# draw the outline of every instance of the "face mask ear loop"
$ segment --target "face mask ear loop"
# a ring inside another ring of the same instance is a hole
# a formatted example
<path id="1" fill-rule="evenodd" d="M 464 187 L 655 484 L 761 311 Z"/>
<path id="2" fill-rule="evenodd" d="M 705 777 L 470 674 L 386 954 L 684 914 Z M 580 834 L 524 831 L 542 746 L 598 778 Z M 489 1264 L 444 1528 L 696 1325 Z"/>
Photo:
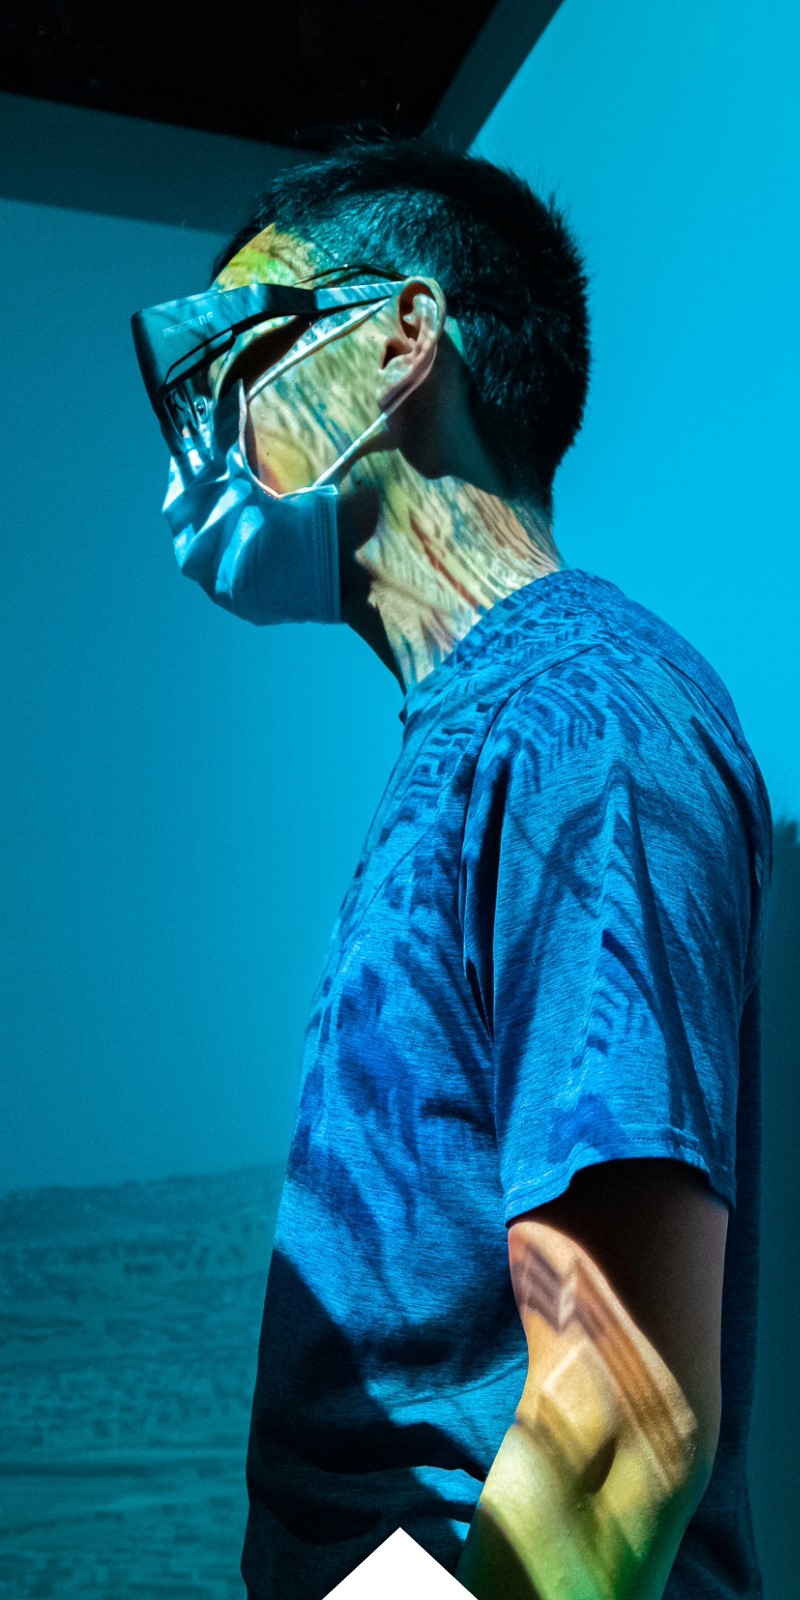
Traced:
<path id="1" fill-rule="evenodd" d="M 317 488 L 338 479 L 362 452 L 365 445 L 384 434 L 389 435 L 388 418 L 428 376 L 433 365 L 439 344 L 434 342 L 421 360 L 412 378 L 405 381 L 386 406 L 381 408 L 381 414 L 349 447 L 326 472 L 317 479 L 312 487 Z"/>
<path id="2" fill-rule="evenodd" d="M 414 374 L 400 385 L 388 404 L 381 407 L 381 414 L 337 459 L 314 483 L 292 493 L 307 493 L 330 484 L 337 487 L 337 481 L 360 454 L 366 444 L 388 432 L 388 418 L 428 376 L 433 366 L 438 349 L 438 341 L 433 341 L 420 360 Z M 277 499 L 286 498 L 283 494 L 262 483 L 249 465 L 246 447 L 246 430 L 248 417 L 247 400 L 243 382 L 239 379 L 239 447 L 242 464 L 254 484 L 271 497 Z M 383 301 L 375 310 L 382 309 Z"/>
<path id="3" fill-rule="evenodd" d="M 248 406 L 244 383 L 241 379 L 237 382 L 239 419 L 238 438 L 239 454 L 243 468 L 255 486 L 271 498 L 276 499 L 285 498 L 282 494 L 269 486 L 262 483 L 251 467 L 247 456 L 246 431 L 248 420 Z"/>

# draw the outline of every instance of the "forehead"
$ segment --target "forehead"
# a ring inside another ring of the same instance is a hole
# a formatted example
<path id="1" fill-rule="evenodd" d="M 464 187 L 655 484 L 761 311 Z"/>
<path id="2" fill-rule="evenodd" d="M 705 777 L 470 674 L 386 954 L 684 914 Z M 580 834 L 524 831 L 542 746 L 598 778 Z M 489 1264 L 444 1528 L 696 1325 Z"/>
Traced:
<path id="1" fill-rule="evenodd" d="M 322 263 L 321 255 L 310 243 L 294 233 L 279 231 L 275 224 L 270 224 L 244 245 L 223 268 L 214 281 L 214 287 L 227 290 L 261 282 L 292 284 L 318 270 Z"/>
<path id="2" fill-rule="evenodd" d="M 261 282 L 281 283 L 293 285 L 330 265 L 330 256 L 326 261 L 321 251 L 298 234 L 279 230 L 276 225 L 270 224 L 245 244 L 222 269 L 214 280 L 214 289 L 230 290 Z M 276 324 L 288 320 L 284 317 L 268 321 L 239 334 L 231 350 L 213 361 L 209 368 L 209 378 L 215 391 L 228 370 L 246 350 Z M 341 346 L 337 350 L 341 359 Z"/>

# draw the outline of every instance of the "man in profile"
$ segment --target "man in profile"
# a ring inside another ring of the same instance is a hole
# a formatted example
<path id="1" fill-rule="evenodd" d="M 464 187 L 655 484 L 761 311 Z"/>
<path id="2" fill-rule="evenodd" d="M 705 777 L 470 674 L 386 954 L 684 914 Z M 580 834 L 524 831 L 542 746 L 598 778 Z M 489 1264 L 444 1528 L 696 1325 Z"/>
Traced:
<path id="1" fill-rule="evenodd" d="M 772 849 L 769 797 L 725 685 L 689 642 L 605 578 L 567 565 L 553 537 L 553 475 L 581 427 L 590 368 L 586 266 L 564 217 L 508 171 L 418 141 L 348 141 L 329 154 L 276 176 L 215 266 L 215 289 L 340 287 L 350 309 L 271 318 L 242 332 L 211 372 L 208 408 L 238 403 L 238 443 L 199 498 L 175 468 L 167 505 L 180 564 L 214 599 L 250 621 L 345 621 L 377 652 L 402 687 L 402 744 L 336 922 L 307 1023 L 301 1089 L 266 1290 L 247 1466 L 250 1507 L 242 1565 L 250 1600 L 320 1600 L 400 1526 L 481 1600 L 678 1600 L 762 1594 L 745 1471 L 756 1340 L 760 1131 L 760 983 Z"/>

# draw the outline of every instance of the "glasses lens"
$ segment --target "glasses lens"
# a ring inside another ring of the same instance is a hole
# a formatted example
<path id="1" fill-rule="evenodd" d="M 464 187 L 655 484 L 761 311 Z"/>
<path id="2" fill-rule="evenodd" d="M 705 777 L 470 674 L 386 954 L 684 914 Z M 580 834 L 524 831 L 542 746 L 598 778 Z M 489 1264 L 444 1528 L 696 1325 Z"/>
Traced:
<path id="1" fill-rule="evenodd" d="M 213 362 L 209 368 L 209 386 L 215 399 L 221 398 L 229 388 L 241 380 L 247 391 L 261 374 L 285 358 L 310 324 L 310 319 L 296 316 L 274 318 L 247 330 L 237 338 L 231 351 Z"/>
<path id="2" fill-rule="evenodd" d="M 170 385 L 161 398 L 162 427 L 174 454 L 180 457 L 186 469 L 195 477 L 217 463 L 238 435 L 238 386 L 241 381 L 247 388 L 262 371 L 284 357 L 308 324 L 308 318 L 284 317 L 272 319 L 247 331 L 237 339 L 231 350 L 207 363 L 201 363 Z"/>

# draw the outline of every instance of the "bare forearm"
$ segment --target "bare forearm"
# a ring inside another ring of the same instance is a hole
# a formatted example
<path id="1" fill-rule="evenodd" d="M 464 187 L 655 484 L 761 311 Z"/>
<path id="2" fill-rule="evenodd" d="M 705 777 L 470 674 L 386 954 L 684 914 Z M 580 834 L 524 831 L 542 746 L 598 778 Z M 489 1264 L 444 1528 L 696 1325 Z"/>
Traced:
<path id="1" fill-rule="evenodd" d="M 655 1507 L 632 1460 L 597 1461 L 598 1487 L 577 1486 L 568 1466 L 554 1451 L 516 1422 L 507 1432 L 482 1492 L 455 1576 L 477 1600 L 660 1600 L 686 1525 L 708 1481 L 695 1473 Z"/>
<path id="2" fill-rule="evenodd" d="M 513 1424 L 505 1435 L 485 1483 L 455 1576 L 478 1600 L 660 1600 L 685 1529 L 708 1484 L 714 1448 L 713 1406 L 693 1408 L 667 1365 L 630 1316 L 585 1251 L 557 1231 L 530 1223 L 516 1237 L 517 1254 L 511 1264 L 529 1347 L 529 1372 Z"/>

